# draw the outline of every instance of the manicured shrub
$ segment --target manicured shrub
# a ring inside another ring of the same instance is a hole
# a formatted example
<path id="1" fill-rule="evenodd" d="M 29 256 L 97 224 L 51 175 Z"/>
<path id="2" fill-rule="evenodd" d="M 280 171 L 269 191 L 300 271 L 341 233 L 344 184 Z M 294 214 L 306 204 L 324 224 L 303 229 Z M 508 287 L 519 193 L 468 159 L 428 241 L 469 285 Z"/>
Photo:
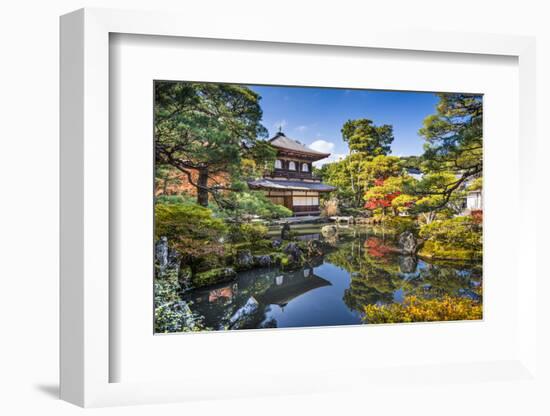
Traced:
<path id="1" fill-rule="evenodd" d="M 414 234 L 414 235 L 418 235 L 419 230 L 418 225 L 414 218 L 410 217 L 388 216 L 381 218 L 382 225 L 386 228 L 393 234 L 398 235 L 408 231 Z"/>
<path id="2" fill-rule="evenodd" d="M 155 209 L 155 236 L 158 240 L 161 236 L 167 237 L 169 245 L 185 257 L 200 257 L 215 253 L 221 254 L 223 246 L 218 242 L 225 232 L 226 228 L 225 224 L 219 219 L 213 217 L 210 210 L 193 203 L 194 204 L 156 204 Z"/>
<path id="3" fill-rule="evenodd" d="M 242 223 L 240 224 L 234 224 L 230 227 L 229 236 L 230 241 L 234 243 L 242 243 L 255 244 L 267 238 L 268 228 L 264 225 L 260 224 L 248 223 Z"/>
<path id="4" fill-rule="evenodd" d="M 422 256 L 445 259 L 480 259 L 482 256 L 482 225 L 473 218 L 469 216 L 464 216 L 441 220 L 437 220 L 431 223 L 422 226 L 419 234 L 425 241 L 423 246 L 419 253 Z"/>
<path id="5" fill-rule="evenodd" d="M 385 305 L 368 305 L 364 306 L 365 320 L 370 324 L 394 323 L 417 322 L 443 321 L 466 320 L 477 320 L 482 319 L 482 307 L 481 303 L 468 298 L 453 297 L 445 296 L 441 299 L 425 299 L 414 296 L 408 296 L 402 304 L 396 303 Z"/>
<path id="6" fill-rule="evenodd" d="M 227 216 L 229 218 L 252 218 L 255 216 L 267 219 L 277 219 L 292 216 L 292 211 L 285 207 L 271 202 L 262 191 L 249 191 L 235 192 L 231 194 L 231 199 L 232 205 L 231 209 L 224 213 L 220 212 L 220 214 Z"/>

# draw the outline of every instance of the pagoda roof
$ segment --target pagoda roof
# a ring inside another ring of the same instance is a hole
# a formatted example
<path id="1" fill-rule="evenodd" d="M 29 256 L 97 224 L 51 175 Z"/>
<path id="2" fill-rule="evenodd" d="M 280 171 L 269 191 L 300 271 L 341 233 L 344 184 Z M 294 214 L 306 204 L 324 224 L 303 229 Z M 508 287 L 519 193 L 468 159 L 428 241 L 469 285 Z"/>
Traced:
<path id="1" fill-rule="evenodd" d="M 323 183 L 317 182 L 294 181 L 284 180 L 275 180 L 263 178 L 258 180 L 251 181 L 248 183 L 251 188 L 262 188 L 269 189 L 290 190 L 313 191 L 324 192 L 328 192 L 336 190 L 336 187 L 331 186 Z"/>
<path id="2" fill-rule="evenodd" d="M 314 274 L 307 277 L 300 273 L 302 275 L 287 276 L 281 286 L 272 286 L 263 293 L 255 296 L 255 299 L 260 303 L 284 306 L 294 299 L 312 290 L 323 287 L 332 285 L 332 283 Z"/>
<path id="3" fill-rule="evenodd" d="M 276 148 L 281 150 L 299 153 L 315 157 L 318 160 L 330 156 L 330 153 L 325 153 L 314 150 L 309 148 L 297 140 L 289 138 L 282 132 L 278 132 L 274 137 L 269 140 L 269 143 Z"/>

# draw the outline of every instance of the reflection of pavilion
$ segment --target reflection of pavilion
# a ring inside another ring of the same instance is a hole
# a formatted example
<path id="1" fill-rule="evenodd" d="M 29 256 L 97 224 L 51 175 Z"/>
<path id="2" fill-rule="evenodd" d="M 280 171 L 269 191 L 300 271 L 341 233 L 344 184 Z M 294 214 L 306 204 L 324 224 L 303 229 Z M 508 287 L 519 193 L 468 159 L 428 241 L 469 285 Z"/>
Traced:
<path id="1" fill-rule="evenodd" d="M 330 282 L 314 274 L 313 268 L 308 268 L 293 273 L 281 275 L 275 278 L 275 285 L 273 285 L 263 292 L 254 296 L 255 299 L 258 303 L 266 305 L 277 305 L 281 307 L 285 306 L 294 299 L 312 290 L 322 287 L 331 285 Z"/>

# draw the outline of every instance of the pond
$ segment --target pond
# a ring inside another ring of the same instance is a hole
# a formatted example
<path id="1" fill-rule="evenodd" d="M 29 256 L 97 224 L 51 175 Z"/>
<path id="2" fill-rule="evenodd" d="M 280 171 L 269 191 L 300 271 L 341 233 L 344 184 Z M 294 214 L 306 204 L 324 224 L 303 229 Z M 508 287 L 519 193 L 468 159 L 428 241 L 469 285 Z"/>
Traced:
<path id="1" fill-rule="evenodd" d="M 413 295 L 437 299 L 446 295 L 468 297 L 477 299 L 482 280 L 481 263 L 450 263 L 432 262 L 411 256 L 400 255 L 391 250 L 386 237 L 361 228 L 350 228 L 341 230 L 338 236 L 324 241 L 329 248 L 324 255 L 314 259 L 307 266 L 295 271 L 282 271 L 277 268 L 257 269 L 239 273 L 234 281 L 228 284 L 194 290 L 182 294 L 181 299 L 189 306 L 187 310 L 202 326 L 213 330 L 302 327 L 364 324 L 364 306 L 371 304 L 379 305 L 403 302 L 404 296 Z M 315 238 L 324 239 L 320 234 L 310 234 L 299 238 Z"/>

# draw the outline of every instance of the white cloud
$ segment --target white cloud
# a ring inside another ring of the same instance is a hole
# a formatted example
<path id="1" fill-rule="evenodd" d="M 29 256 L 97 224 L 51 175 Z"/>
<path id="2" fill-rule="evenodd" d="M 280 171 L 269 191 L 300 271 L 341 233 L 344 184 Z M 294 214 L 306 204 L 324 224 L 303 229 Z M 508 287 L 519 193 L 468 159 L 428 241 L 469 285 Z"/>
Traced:
<path id="1" fill-rule="evenodd" d="M 309 145 L 309 149 L 310 148 L 317 151 L 325 153 L 331 153 L 334 149 L 335 146 L 334 143 L 330 142 L 320 139 L 318 139 Z"/>
<path id="2" fill-rule="evenodd" d="M 335 162 L 341 160 L 346 157 L 346 154 L 334 153 L 335 144 L 326 140 L 318 139 L 309 145 L 310 148 L 317 151 L 325 153 L 331 153 L 331 155 L 324 159 L 317 161 L 313 163 L 315 167 L 320 167 L 325 164 Z"/>
<path id="3" fill-rule="evenodd" d="M 276 122 L 275 122 L 273 126 L 278 132 L 280 130 L 278 129 L 284 130 L 288 124 L 286 120 L 284 119 L 281 120 Z"/>
<path id="4" fill-rule="evenodd" d="M 347 156 L 346 154 L 342 154 L 336 153 L 337 154 L 332 154 L 327 158 L 314 162 L 313 163 L 314 166 L 318 168 L 322 167 L 324 164 L 336 162 L 342 160 Z"/>

